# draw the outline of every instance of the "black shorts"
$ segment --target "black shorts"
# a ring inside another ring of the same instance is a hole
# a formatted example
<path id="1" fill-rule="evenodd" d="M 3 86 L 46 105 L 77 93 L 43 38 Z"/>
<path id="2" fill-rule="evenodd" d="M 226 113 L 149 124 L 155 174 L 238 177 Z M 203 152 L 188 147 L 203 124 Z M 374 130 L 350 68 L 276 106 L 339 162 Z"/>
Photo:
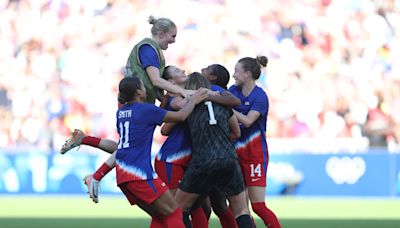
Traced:
<path id="1" fill-rule="evenodd" d="M 186 192 L 191 193 L 195 193 L 204 195 L 208 195 L 214 191 L 218 191 L 222 195 L 226 197 L 237 195 L 245 190 L 244 182 L 241 170 L 237 159 L 233 158 L 228 158 L 226 159 L 219 159 L 215 160 L 205 161 L 203 163 L 191 164 L 190 163 L 188 167 L 179 186 L 180 189 Z"/>

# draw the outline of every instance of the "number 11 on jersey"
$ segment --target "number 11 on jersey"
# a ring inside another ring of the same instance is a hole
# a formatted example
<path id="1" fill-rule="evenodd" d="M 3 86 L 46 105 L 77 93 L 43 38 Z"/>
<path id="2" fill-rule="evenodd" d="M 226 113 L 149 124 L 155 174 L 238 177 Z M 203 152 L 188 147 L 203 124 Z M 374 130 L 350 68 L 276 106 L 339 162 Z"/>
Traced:
<path id="1" fill-rule="evenodd" d="M 217 124 L 217 119 L 216 121 L 214 112 L 213 108 L 212 103 L 211 101 L 206 101 L 205 104 L 207 106 L 209 115 L 209 123 L 210 125 L 214 125 Z"/>

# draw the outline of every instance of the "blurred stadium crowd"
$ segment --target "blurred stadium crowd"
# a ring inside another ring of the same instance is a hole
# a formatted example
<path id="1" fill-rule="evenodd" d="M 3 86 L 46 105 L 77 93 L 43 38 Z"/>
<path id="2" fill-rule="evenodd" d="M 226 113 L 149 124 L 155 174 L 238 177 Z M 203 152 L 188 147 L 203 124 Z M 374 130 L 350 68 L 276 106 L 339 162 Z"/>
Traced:
<path id="1" fill-rule="evenodd" d="M 177 42 L 169 47 L 165 54 L 167 64 L 175 64 L 188 72 L 197 71 L 213 62 L 223 64 L 233 73 L 234 64 L 240 57 L 264 54 L 270 58 L 269 65 L 259 81 L 269 94 L 270 104 L 267 132 L 269 138 L 314 138 L 329 139 L 343 138 L 358 139 L 367 136 L 371 146 L 392 146 L 400 143 L 400 0 L 253 0 L 247 1 L 225 0 L 81 0 L 0 0 L 0 148 L 28 148 L 33 146 L 44 151 L 58 150 L 73 128 L 79 128 L 94 135 L 116 139 L 114 114 L 117 107 L 116 86 L 121 77 L 121 71 L 134 44 L 150 34 L 150 26 L 147 22 L 148 15 L 171 18 L 178 26 Z"/>

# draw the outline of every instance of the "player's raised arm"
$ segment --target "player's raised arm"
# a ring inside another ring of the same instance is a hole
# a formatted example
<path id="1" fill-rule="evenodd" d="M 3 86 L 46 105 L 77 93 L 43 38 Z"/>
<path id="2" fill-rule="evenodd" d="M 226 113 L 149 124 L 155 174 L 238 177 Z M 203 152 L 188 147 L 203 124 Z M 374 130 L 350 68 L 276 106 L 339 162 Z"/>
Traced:
<path id="1" fill-rule="evenodd" d="M 211 95 L 209 96 L 209 100 L 214 102 L 225 106 L 232 107 L 239 106 L 241 103 L 240 99 L 237 98 L 227 91 L 224 91 L 217 95 Z"/>
<path id="2" fill-rule="evenodd" d="M 193 95 L 188 99 L 188 103 L 178 111 L 174 112 L 175 111 L 168 111 L 164 117 L 163 121 L 166 122 L 180 122 L 185 120 L 193 110 L 195 106 L 196 105 L 208 97 L 208 90 L 204 89 L 200 89 Z"/>
<path id="3" fill-rule="evenodd" d="M 160 77 L 160 72 L 158 68 L 153 66 L 150 66 L 146 68 L 146 72 L 148 75 L 153 85 L 158 88 L 165 90 L 169 92 L 180 94 L 181 96 L 186 97 L 191 95 L 195 93 L 195 91 L 187 90 L 184 89 L 176 85 L 175 85 L 168 81 Z"/>

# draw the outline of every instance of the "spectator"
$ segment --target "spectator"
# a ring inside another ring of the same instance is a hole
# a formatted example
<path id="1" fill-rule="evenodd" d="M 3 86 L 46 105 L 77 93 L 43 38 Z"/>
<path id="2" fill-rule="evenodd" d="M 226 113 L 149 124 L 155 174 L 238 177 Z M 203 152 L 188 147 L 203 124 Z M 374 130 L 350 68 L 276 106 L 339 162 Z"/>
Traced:
<path id="1" fill-rule="evenodd" d="M 340 137 L 361 138 L 361 129 L 368 129 L 367 122 L 369 99 L 374 96 L 374 91 L 381 91 L 381 109 L 390 120 L 394 130 L 393 136 L 380 139 L 383 146 L 387 140 L 400 145 L 400 119 L 394 114 L 399 112 L 400 55 L 399 30 L 400 7 L 397 1 L 338 1 L 324 0 L 302 1 L 264 1 L 258 0 L 250 2 L 230 1 L 187 1 L 181 6 L 188 10 L 177 16 L 175 6 L 178 0 L 145 2 L 137 0 L 130 1 L 116 0 L 90 1 L 48 1 L 6 0 L 0 2 L 0 112 L 0 116 L 6 116 L 10 121 L 0 126 L 0 147 L 14 147 L 22 144 L 51 150 L 51 144 L 59 147 L 71 128 L 83 128 L 87 133 L 115 139 L 113 112 L 109 112 L 109 107 L 115 107 L 116 86 L 121 77 L 120 69 L 125 65 L 131 46 L 142 38 L 150 35 L 146 26 L 139 26 L 138 21 L 145 21 L 150 14 L 165 16 L 173 15 L 179 30 L 178 42 L 165 56 L 169 63 L 178 65 L 189 71 L 198 70 L 208 62 L 218 62 L 232 70 L 238 56 L 246 56 L 250 53 L 264 53 L 270 57 L 271 63 L 269 69 L 260 76 L 259 83 L 268 92 L 272 107 L 269 122 L 268 138 L 295 137 L 314 137 L 323 135 L 332 139 Z M 64 104 L 58 113 L 43 112 L 48 105 Z M 58 96 L 49 90 L 57 85 Z M 80 125 L 73 122 L 78 112 Z M 207 18 L 200 12 L 207 7 Z M 340 125 L 333 125 L 326 118 L 332 119 Z M 27 132 L 27 126 L 37 128 Z"/>

